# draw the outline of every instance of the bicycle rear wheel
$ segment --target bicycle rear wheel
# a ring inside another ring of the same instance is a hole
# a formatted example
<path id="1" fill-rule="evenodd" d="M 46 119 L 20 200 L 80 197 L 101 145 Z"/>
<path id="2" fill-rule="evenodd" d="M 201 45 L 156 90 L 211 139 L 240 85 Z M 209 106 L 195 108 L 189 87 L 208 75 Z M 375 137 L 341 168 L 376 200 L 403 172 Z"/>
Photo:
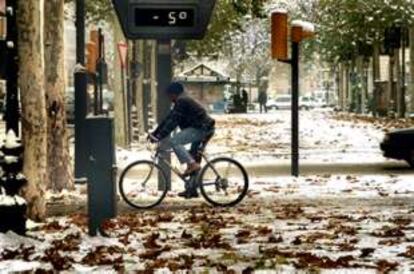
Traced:
<path id="1" fill-rule="evenodd" d="M 241 202 L 246 195 L 249 187 L 249 181 L 247 173 L 243 166 L 236 161 L 230 158 L 217 158 L 208 163 L 200 172 L 198 180 L 200 188 L 200 192 L 207 201 L 214 206 L 227 207 L 234 206 Z"/>
<path id="2" fill-rule="evenodd" d="M 119 186 L 120 193 L 125 202 L 132 207 L 139 209 L 147 209 L 152 208 L 160 204 L 163 200 L 168 192 L 167 181 L 164 171 L 156 163 L 149 161 L 139 161 L 129 165 L 122 173 L 120 177 Z"/>

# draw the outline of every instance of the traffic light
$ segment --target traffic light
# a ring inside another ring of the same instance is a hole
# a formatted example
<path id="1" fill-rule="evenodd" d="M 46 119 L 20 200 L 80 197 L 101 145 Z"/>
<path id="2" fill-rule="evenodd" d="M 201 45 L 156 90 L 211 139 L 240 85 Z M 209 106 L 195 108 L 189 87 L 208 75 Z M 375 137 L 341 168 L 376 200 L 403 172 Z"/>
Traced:
<path id="1" fill-rule="evenodd" d="M 272 38 L 271 36 L 272 42 L 272 58 L 283 61 L 288 60 L 288 18 L 287 11 L 283 10 L 279 10 L 272 13 L 271 23 L 272 32 L 271 30 Z"/>
<path id="2" fill-rule="evenodd" d="M 292 42 L 299 43 L 302 41 L 303 31 L 302 27 L 297 25 L 292 25 L 291 34 L 291 38 Z"/>
<path id="3" fill-rule="evenodd" d="M 87 53 L 86 56 L 86 67 L 88 72 L 92 74 L 95 74 L 97 70 L 97 63 L 99 56 L 99 35 L 98 31 L 94 30 L 93 29 L 90 33 L 90 41 L 87 43 L 86 48 Z"/>
<path id="4" fill-rule="evenodd" d="M 93 42 L 88 42 L 86 48 L 87 46 L 87 50 L 86 59 L 87 59 L 86 64 L 87 71 L 92 74 L 95 74 L 96 72 L 96 68 L 98 56 L 98 51 L 97 44 L 96 44 Z"/>
<path id="5" fill-rule="evenodd" d="M 292 22 L 292 27 L 291 36 L 292 42 L 299 43 L 303 41 L 304 40 L 312 38 L 315 36 L 315 28 L 313 24 L 311 23 L 299 20 L 296 20 Z"/>

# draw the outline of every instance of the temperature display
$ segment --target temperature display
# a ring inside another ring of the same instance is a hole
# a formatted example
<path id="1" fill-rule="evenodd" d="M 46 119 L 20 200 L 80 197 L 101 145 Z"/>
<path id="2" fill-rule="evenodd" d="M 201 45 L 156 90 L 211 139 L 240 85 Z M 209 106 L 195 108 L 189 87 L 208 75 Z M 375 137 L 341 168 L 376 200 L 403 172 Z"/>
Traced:
<path id="1" fill-rule="evenodd" d="M 176 8 L 162 8 L 158 9 L 152 8 L 135 8 L 135 26 L 138 27 L 194 27 L 195 23 L 195 14 L 194 9 L 188 8 L 184 8 L 180 9 Z"/>

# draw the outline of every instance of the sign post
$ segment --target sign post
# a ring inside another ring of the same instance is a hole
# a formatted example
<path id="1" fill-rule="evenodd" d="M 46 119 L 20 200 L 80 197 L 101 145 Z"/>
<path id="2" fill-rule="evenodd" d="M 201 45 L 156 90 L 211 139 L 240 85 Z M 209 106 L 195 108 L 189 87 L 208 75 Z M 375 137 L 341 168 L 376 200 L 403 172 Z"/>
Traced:
<path id="1" fill-rule="evenodd" d="M 157 44 L 157 53 L 158 51 L 157 64 L 158 71 L 157 76 L 157 98 L 165 98 L 165 91 L 171 82 L 172 76 L 172 69 L 171 46 L 171 40 L 159 40 Z M 160 123 L 168 114 L 171 108 L 171 104 L 169 100 L 163 99 L 157 99 L 157 122 Z M 167 187 L 169 189 L 171 189 L 171 172 L 167 165 L 161 162 L 160 164 L 162 169 L 166 171 Z M 169 162 L 171 161 L 171 155 L 160 155 L 163 157 Z M 166 146 L 166 142 L 161 142 L 161 149 Z M 162 178 L 158 180 L 161 182 Z"/>
<path id="2" fill-rule="evenodd" d="M 125 139 L 126 144 L 130 144 L 130 140 L 131 140 L 129 136 L 130 128 L 130 118 L 129 93 L 127 89 L 126 76 L 126 69 L 128 61 L 128 45 L 126 42 L 122 41 L 118 43 L 118 52 L 120 60 L 121 70 L 122 91 L 123 95 L 124 107 L 124 120 L 126 124 L 125 129 L 124 127 Z"/>
<path id="3" fill-rule="evenodd" d="M 87 115 L 87 95 L 88 75 L 85 67 L 85 0 L 76 0 L 76 58 L 77 68 L 74 73 L 75 99 L 75 181 L 78 183 L 86 183 L 87 171 L 86 173 L 87 155 L 86 149 L 87 149 L 84 123 Z"/>

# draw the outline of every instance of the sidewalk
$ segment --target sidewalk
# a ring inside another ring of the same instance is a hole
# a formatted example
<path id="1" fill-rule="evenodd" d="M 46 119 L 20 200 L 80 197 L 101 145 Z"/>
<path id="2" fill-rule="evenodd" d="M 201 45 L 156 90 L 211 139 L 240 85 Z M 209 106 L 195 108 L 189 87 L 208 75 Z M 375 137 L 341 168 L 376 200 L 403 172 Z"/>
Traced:
<path id="1" fill-rule="evenodd" d="M 252 271 L 279 270 L 285 273 L 297 273 L 296 271 L 317 271 L 321 273 L 332 273 L 346 270 L 350 273 L 382 273 L 392 270 L 408 273 L 414 271 L 413 254 L 414 229 L 412 217 L 414 206 L 412 196 L 398 197 L 352 198 L 344 191 L 344 197 L 308 198 L 283 198 L 278 194 L 264 198 L 260 195 L 252 193 L 249 199 L 238 207 L 227 209 L 217 209 L 207 206 L 200 200 L 191 201 L 171 200 L 158 209 L 142 212 L 122 208 L 120 217 L 105 226 L 112 238 L 91 238 L 86 235 L 86 216 L 81 213 L 75 213 L 65 217 L 49 219 L 47 223 L 33 228 L 28 239 L 9 234 L 0 236 L 3 252 L 7 259 L 0 260 L 0 271 L 16 269 L 49 269 L 96 273 L 107 271 L 145 273 L 169 273 L 178 271 L 191 270 L 197 273 L 252 273 Z"/>

